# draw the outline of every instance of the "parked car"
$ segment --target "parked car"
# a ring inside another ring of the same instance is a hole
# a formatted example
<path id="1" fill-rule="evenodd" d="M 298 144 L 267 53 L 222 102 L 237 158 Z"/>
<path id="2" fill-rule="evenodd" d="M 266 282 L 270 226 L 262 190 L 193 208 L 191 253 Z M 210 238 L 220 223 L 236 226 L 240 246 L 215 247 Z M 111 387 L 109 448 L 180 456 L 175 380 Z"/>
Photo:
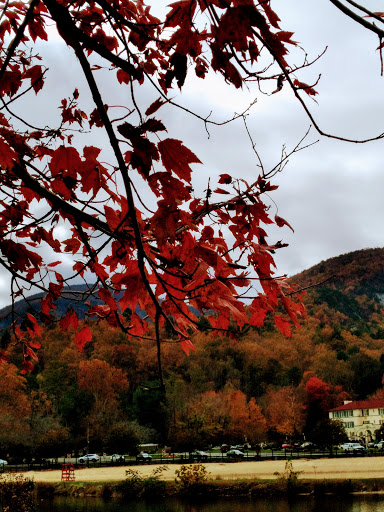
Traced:
<path id="1" fill-rule="evenodd" d="M 123 455 L 117 454 L 113 454 L 111 457 L 111 462 L 123 462 L 125 461 L 125 457 Z"/>
<path id="2" fill-rule="evenodd" d="M 152 456 L 146 452 L 140 452 L 136 457 L 136 461 L 139 462 L 150 463 Z"/>
<path id="3" fill-rule="evenodd" d="M 200 450 L 196 450 L 192 452 L 191 451 L 190 457 L 192 460 L 203 461 L 207 461 L 208 459 L 208 453 L 205 452 Z"/>
<path id="4" fill-rule="evenodd" d="M 340 449 L 344 450 L 344 452 L 349 453 L 357 453 L 362 454 L 366 452 L 366 448 L 361 445 L 358 443 L 351 442 L 349 443 L 345 443 L 341 445 L 340 444 Z"/>
<path id="5" fill-rule="evenodd" d="M 81 463 L 90 462 L 98 462 L 100 459 L 98 455 L 96 454 L 85 454 L 79 458 L 79 462 Z"/>
<path id="6" fill-rule="evenodd" d="M 9 463 L 5 460 L 4 459 L 0 459 L 0 467 L 8 464 Z"/>
<path id="7" fill-rule="evenodd" d="M 300 445 L 300 448 L 304 450 L 312 450 L 317 447 L 316 446 L 315 444 L 309 441 L 306 441 Z"/>
<path id="8" fill-rule="evenodd" d="M 293 450 L 294 448 L 294 446 L 288 443 L 283 443 L 282 445 L 282 449 L 289 450 Z"/>
<path id="9" fill-rule="evenodd" d="M 380 449 L 380 450 L 384 448 L 384 441 L 380 441 L 374 444 L 374 448 L 379 449 Z"/>
<path id="10" fill-rule="evenodd" d="M 244 453 L 241 451 L 237 449 L 231 449 L 227 451 L 227 457 L 235 459 L 239 459 L 244 457 Z"/>
<path id="11" fill-rule="evenodd" d="M 230 445 L 226 444 L 222 444 L 221 447 L 221 452 L 224 453 L 229 452 L 227 451 L 231 448 Z"/>
<path id="12" fill-rule="evenodd" d="M 245 451 L 250 449 L 252 447 L 247 443 L 244 444 L 234 445 L 229 448 L 232 449 L 236 449 L 241 451 Z"/>

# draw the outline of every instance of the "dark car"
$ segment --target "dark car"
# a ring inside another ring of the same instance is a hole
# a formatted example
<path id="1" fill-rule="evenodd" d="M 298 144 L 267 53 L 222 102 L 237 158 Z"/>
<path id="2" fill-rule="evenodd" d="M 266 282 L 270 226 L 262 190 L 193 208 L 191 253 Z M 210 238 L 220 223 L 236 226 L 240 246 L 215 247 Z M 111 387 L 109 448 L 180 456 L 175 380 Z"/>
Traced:
<path id="1" fill-rule="evenodd" d="M 221 447 L 221 452 L 224 453 L 228 452 L 228 450 L 232 447 L 228 444 L 222 444 Z"/>
<path id="2" fill-rule="evenodd" d="M 136 461 L 139 462 L 150 463 L 152 458 L 152 456 L 146 452 L 140 452 L 136 457 Z"/>
<path id="3" fill-rule="evenodd" d="M 199 462 L 202 461 L 207 461 L 208 459 L 208 453 L 205 452 L 200 450 L 196 450 L 192 452 L 191 451 L 190 458 L 193 460 L 195 460 Z"/>

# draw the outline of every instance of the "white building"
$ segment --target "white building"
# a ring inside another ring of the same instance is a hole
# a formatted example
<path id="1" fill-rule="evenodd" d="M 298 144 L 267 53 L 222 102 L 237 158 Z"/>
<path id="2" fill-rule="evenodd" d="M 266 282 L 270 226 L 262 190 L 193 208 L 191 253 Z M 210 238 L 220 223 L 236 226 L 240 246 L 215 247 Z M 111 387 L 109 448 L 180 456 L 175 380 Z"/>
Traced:
<path id="1" fill-rule="evenodd" d="M 353 401 L 346 401 L 342 406 L 329 410 L 329 418 L 342 421 L 349 439 L 353 441 L 358 441 L 369 442 L 377 439 L 377 432 L 384 423 L 384 399 L 369 399 L 371 400 Z"/>

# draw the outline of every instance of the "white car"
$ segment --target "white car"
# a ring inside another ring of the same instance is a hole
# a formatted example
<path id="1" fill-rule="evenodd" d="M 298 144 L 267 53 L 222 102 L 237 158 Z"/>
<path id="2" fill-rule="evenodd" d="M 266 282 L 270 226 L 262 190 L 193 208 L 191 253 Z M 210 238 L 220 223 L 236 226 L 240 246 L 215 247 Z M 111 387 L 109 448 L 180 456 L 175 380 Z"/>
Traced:
<path id="1" fill-rule="evenodd" d="M 0 466 L 3 466 L 8 464 L 8 462 L 6 460 L 0 459 Z"/>
<path id="2" fill-rule="evenodd" d="M 340 444 L 340 449 L 344 450 L 344 452 L 351 453 L 365 453 L 367 449 L 358 443 L 351 442 L 349 443 L 345 443 L 341 445 Z"/>
<path id="3" fill-rule="evenodd" d="M 235 459 L 239 459 L 244 457 L 244 453 L 241 451 L 237 449 L 231 449 L 227 451 L 227 457 Z"/>
<path id="4" fill-rule="evenodd" d="M 96 454 L 87 454 L 80 457 L 79 460 L 80 463 L 91 462 L 98 462 L 100 459 L 98 455 Z"/>

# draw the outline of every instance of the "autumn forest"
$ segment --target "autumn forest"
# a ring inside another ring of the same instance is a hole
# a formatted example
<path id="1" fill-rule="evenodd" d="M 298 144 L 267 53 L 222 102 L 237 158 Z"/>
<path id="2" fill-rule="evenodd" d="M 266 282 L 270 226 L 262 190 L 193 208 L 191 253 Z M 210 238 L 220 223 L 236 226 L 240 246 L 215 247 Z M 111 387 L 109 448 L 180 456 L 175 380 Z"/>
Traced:
<path id="1" fill-rule="evenodd" d="M 325 446 L 333 440 L 327 410 L 341 404 L 344 399 L 362 399 L 373 395 L 383 397 L 382 381 L 384 370 L 384 319 L 381 301 L 384 276 L 381 266 L 384 249 L 373 249 L 348 254 L 323 262 L 293 278 L 306 291 L 304 299 L 308 318 L 288 337 L 282 336 L 272 321 L 259 328 L 246 325 L 232 336 L 212 336 L 207 316 L 199 316 L 199 330 L 191 337 L 196 350 L 187 355 L 172 342 L 172 331 L 163 333 L 163 368 L 166 391 L 164 395 L 158 385 L 158 372 L 155 341 L 129 338 L 119 329 L 112 329 L 105 321 L 81 320 L 93 333 L 92 339 L 80 351 L 74 342 L 74 329 L 61 330 L 58 322 L 44 329 L 38 361 L 30 375 L 20 375 L 21 354 L 19 345 L 12 347 L 12 338 L 7 329 L 2 331 L 1 346 L 11 354 L 0 375 L 0 415 L 3 427 L 0 432 L 0 455 L 46 457 L 71 452 L 83 453 L 85 449 L 110 453 L 117 451 L 133 452 L 137 443 L 156 442 L 180 451 L 225 443 L 250 443 L 312 440 Z"/>

